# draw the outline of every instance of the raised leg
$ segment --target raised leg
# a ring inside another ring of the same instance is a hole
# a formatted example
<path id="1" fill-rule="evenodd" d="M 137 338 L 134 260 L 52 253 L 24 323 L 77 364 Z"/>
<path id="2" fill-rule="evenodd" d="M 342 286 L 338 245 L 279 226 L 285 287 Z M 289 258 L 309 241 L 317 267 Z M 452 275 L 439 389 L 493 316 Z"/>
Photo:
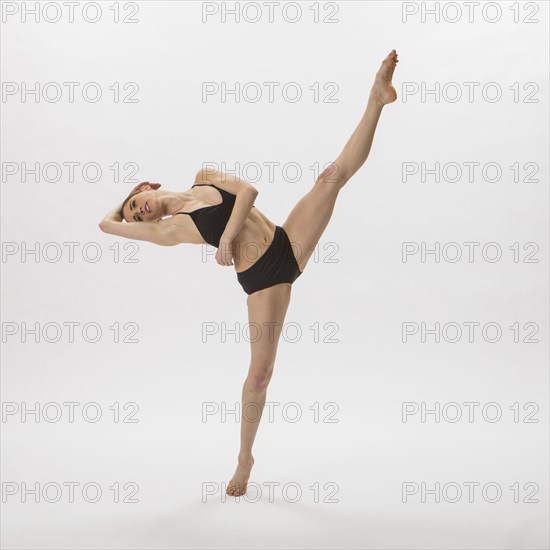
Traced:
<path id="1" fill-rule="evenodd" d="M 298 201 L 282 226 L 287 233 L 297 259 L 300 270 L 303 271 L 332 215 L 338 194 L 343 187 L 368 158 L 378 121 L 384 106 L 396 100 L 397 95 L 391 80 L 397 61 L 397 53 L 393 49 L 384 60 L 376 76 L 363 117 L 337 159 L 321 173 L 310 191 Z"/>
<path id="2" fill-rule="evenodd" d="M 291 288 L 290 283 L 281 283 L 254 293 L 247 298 L 251 345 L 251 360 L 248 375 L 243 385 L 242 398 L 241 438 L 237 469 L 227 488 L 226 493 L 233 496 L 242 496 L 246 491 L 246 487 L 254 461 L 252 454 L 252 448 L 265 404 L 267 390 L 273 371 L 279 339 L 290 300 Z"/>

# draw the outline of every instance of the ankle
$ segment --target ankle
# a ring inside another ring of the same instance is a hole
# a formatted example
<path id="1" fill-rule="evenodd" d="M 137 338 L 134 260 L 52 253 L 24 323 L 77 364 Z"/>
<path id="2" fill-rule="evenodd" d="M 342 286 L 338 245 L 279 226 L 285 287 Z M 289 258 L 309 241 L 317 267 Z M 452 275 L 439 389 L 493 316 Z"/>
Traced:
<path id="1" fill-rule="evenodd" d="M 376 106 L 382 109 L 385 105 L 380 96 L 380 91 L 374 87 L 371 91 L 369 96 L 369 100 L 373 102 Z"/>
<path id="2" fill-rule="evenodd" d="M 249 465 L 254 463 L 254 459 L 251 453 L 240 453 L 238 456 L 238 463 L 241 464 Z"/>

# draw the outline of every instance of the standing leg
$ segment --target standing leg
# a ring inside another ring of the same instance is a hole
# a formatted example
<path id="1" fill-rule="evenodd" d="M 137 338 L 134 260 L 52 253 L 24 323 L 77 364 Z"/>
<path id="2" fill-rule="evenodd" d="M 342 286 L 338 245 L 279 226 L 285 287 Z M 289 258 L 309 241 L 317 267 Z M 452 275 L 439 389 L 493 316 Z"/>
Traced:
<path id="1" fill-rule="evenodd" d="M 360 122 L 335 162 L 320 174 L 312 189 L 303 197 L 297 203 L 282 226 L 287 233 L 292 245 L 301 271 L 303 271 L 331 217 L 338 193 L 363 164 L 369 155 L 378 121 L 384 106 L 396 100 L 397 94 L 391 82 L 392 75 L 398 61 L 396 51 L 392 50 L 385 59 L 376 75 L 365 112 Z"/>
<path id="2" fill-rule="evenodd" d="M 226 493 L 232 496 L 242 496 L 246 491 L 246 487 L 254 461 L 252 454 L 252 448 L 265 403 L 267 390 L 273 371 L 279 339 L 290 300 L 291 288 L 290 283 L 281 283 L 254 293 L 247 298 L 251 345 L 251 361 L 247 378 L 244 383 L 242 395 L 241 442 L 238 460 L 238 465 L 234 475 L 228 485 Z"/>

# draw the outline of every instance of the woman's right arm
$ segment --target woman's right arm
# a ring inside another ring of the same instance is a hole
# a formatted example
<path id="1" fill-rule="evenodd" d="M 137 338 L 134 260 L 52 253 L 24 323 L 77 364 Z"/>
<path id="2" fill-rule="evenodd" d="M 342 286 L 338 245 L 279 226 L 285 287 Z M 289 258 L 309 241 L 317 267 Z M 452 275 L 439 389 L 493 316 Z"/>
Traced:
<path id="1" fill-rule="evenodd" d="M 164 224 L 162 219 L 158 222 L 122 222 L 122 203 L 107 214 L 99 224 L 100 229 L 104 232 L 134 240 L 141 240 L 164 246 L 172 246 L 181 243 L 175 238 L 176 227 Z"/>

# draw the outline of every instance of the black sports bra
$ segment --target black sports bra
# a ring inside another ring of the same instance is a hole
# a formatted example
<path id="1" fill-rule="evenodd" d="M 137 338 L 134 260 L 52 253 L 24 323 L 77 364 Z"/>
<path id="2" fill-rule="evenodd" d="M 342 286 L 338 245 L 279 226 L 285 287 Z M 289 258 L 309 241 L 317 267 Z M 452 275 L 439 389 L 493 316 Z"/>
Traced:
<path id="1" fill-rule="evenodd" d="M 212 184 L 196 184 L 191 187 L 205 185 L 209 185 L 217 189 L 220 193 L 222 197 L 222 201 L 220 204 L 203 207 L 190 212 L 177 212 L 174 214 L 188 214 L 192 219 L 200 234 L 207 243 L 219 248 L 219 242 L 224 230 L 231 215 L 235 201 L 236 195 L 228 192 Z"/>

